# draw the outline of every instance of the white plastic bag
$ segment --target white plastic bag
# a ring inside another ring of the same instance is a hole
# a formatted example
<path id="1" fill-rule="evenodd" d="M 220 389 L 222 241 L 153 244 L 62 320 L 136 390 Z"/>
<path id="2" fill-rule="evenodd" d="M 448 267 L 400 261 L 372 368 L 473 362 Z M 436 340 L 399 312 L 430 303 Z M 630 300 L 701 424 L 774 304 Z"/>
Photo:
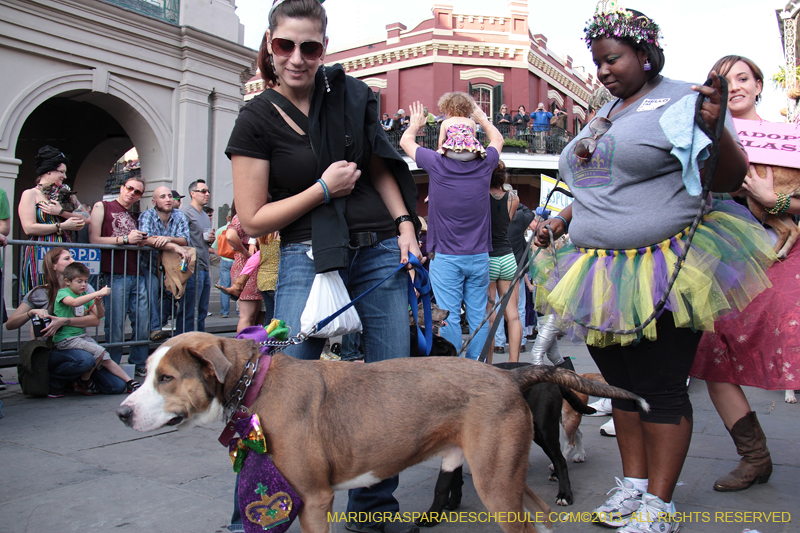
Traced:
<path id="1" fill-rule="evenodd" d="M 350 297 L 338 272 L 334 271 L 316 275 L 305 307 L 301 316 L 301 331 L 306 334 L 310 333 L 312 328 L 324 319 L 332 315 L 350 303 Z M 352 306 L 319 331 L 309 336 L 325 338 L 343 335 L 355 332 L 361 332 L 362 328 L 360 319 L 354 306 Z"/>

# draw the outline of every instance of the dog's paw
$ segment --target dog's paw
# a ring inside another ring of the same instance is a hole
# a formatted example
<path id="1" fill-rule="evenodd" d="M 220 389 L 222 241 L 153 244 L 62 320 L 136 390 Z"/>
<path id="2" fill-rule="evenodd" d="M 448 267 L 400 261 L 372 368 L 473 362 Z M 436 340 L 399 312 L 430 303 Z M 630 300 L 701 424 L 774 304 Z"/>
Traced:
<path id="1" fill-rule="evenodd" d="M 572 494 L 559 494 L 556 498 L 555 503 L 559 506 L 568 506 L 573 504 L 573 498 Z"/>
<path id="2" fill-rule="evenodd" d="M 785 393 L 785 401 L 786 403 L 795 404 L 797 403 L 796 395 L 794 390 L 786 390 Z"/>
<path id="3" fill-rule="evenodd" d="M 583 454 L 577 454 L 572 458 L 572 462 L 575 463 L 580 463 L 585 462 L 586 458 L 585 453 Z"/>
<path id="4" fill-rule="evenodd" d="M 551 473 L 554 473 L 555 471 L 554 465 L 552 463 L 548 465 L 548 467 Z"/>
<path id="5" fill-rule="evenodd" d="M 558 481 L 558 477 L 557 476 L 555 473 L 553 473 L 549 476 L 548 480 L 551 481 Z"/>

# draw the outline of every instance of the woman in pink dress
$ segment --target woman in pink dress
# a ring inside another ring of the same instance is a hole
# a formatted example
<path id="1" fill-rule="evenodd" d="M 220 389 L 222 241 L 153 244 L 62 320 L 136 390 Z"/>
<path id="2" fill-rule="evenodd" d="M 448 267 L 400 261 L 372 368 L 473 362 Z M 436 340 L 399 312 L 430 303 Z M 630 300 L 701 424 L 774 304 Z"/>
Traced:
<path id="1" fill-rule="evenodd" d="M 714 489 L 720 491 L 743 490 L 754 484 L 767 482 L 772 472 L 772 464 L 764 432 L 741 387 L 748 386 L 771 390 L 800 389 L 800 308 L 797 304 L 800 299 L 800 246 L 794 246 L 785 260 L 774 263 L 767 273 L 772 286 L 760 294 L 739 314 L 731 319 L 717 321 L 714 332 L 705 334 L 698 348 L 691 375 L 706 381 L 710 397 L 730 434 L 742 459 L 733 471 L 715 481 Z M 729 110 L 734 118 L 761 121 L 755 109 L 763 87 L 763 74 L 757 65 L 747 58 L 727 55 L 714 65 L 713 70 L 727 78 L 729 85 Z M 763 178 L 751 167 L 743 186 L 747 194 L 769 209 L 775 209 L 778 199 L 774 190 L 771 168 Z M 800 199 L 792 199 L 782 212 L 795 215 L 800 214 Z"/>
<path id="2" fill-rule="evenodd" d="M 259 251 L 255 244 L 250 245 L 250 237 L 245 233 L 240 224 L 238 215 L 234 215 L 226 234 L 228 241 L 235 252 L 234 263 L 231 268 L 231 279 L 238 278 L 247 261 L 253 254 Z M 238 298 L 239 312 L 239 320 L 237 326 L 237 333 L 246 327 L 258 325 L 258 314 L 262 307 L 262 296 L 257 286 L 256 276 L 250 276 Z"/>

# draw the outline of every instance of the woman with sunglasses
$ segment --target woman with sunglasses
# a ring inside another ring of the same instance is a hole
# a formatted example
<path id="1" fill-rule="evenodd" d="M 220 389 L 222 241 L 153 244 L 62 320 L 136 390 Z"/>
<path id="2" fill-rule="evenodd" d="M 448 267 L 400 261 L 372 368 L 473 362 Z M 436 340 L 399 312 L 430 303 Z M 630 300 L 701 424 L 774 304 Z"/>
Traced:
<path id="1" fill-rule="evenodd" d="M 772 471 L 772 463 L 764 432 L 742 389 L 742 385 L 765 389 L 794 391 L 800 387 L 800 353 L 797 349 L 799 339 L 796 325 L 800 320 L 800 310 L 796 303 L 800 297 L 800 285 L 797 281 L 797 274 L 800 270 L 800 246 L 795 245 L 784 260 L 773 264 L 768 273 L 772 287 L 760 294 L 738 318 L 719 322 L 714 332 L 705 334 L 700 344 L 691 375 L 706 381 L 710 398 L 723 421 L 742 459 L 734 470 L 715 481 L 713 488 L 718 491 L 734 491 L 746 489 L 754 483 L 767 483 Z M 761 70 L 752 60 L 734 55 L 721 58 L 712 68 L 729 81 L 729 106 L 734 119 L 762 121 L 756 110 L 763 87 L 764 78 Z M 771 168 L 761 177 L 752 167 L 743 187 L 747 194 L 766 207 L 775 211 L 780 199 L 772 187 L 773 179 Z M 782 211 L 791 215 L 800 215 L 800 201 L 790 198 Z"/>
<path id="2" fill-rule="evenodd" d="M 558 274 L 544 280 L 539 271 L 533 272 L 542 287 L 536 292 L 543 310 L 556 312 L 587 343 L 590 354 L 608 383 L 637 393 L 650 403 L 649 413 L 626 401 L 611 401 L 623 474 L 611 492 L 611 497 L 593 512 L 593 520 L 629 533 L 677 531 L 681 526 L 669 513 L 674 513 L 673 494 L 691 440 L 693 412 L 686 383 L 703 329 L 712 329 L 715 317 L 740 309 L 766 286 L 765 270 L 776 257 L 763 238 L 763 228 L 736 202 L 717 202 L 708 206 L 663 311 L 638 334 L 619 333 L 639 326 L 654 310 L 667 285 L 701 203 L 702 155 L 682 154 L 671 139 L 692 135 L 697 92 L 707 96 L 699 116 L 713 132 L 721 119 L 727 125 L 719 143 L 720 158 L 710 184 L 713 192 L 737 191 L 747 172 L 747 157 L 736 136 L 730 115 L 720 116 L 720 80 L 712 73 L 713 86 L 697 86 L 661 77 L 664 61 L 657 24 L 639 12 L 622 9 L 617 2 L 602 3 L 585 30 L 599 79 L 616 98 L 602 107 L 589 125 L 562 152 L 558 169 L 575 196 L 572 204 L 537 230 L 537 245 L 549 244 L 548 226 L 558 238 L 568 229 L 572 243 L 558 253 Z M 694 135 L 694 144 L 707 139 L 698 129 Z"/>
<path id="3" fill-rule="evenodd" d="M 71 242 L 69 231 L 79 231 L 88 221 L 88 214 L 83 213 L 82 208 L 80 213 L 73 213 L 65 209 L 58 201 L 58 193 L 63 188 L 70 189 L 65 183 L 68 159 L 61 151 L 50 146 L 44 146 L 38 152 L 34 161 L 37 176 L 34 187 L 23 191 L 18 207 L 19 217 L 23 232 L 33 241 L 44 242 Z M 25 247 L 20 288 L 22 294 L 26 294 L 35 287 L 44 283 L 44 277 L 37 267 L 40 262 L 39 247 Z"/>
<path id="4" fill-rule="evenodd" d="M 342 66 L 324 67 L 327 17 L 324 8 L 316 0 L 277 0 L 269 13 L 269 26 L 260 46 L 258 63 L 262 76 L 272 88 L 253 99 L 241 110 L 225 153 L 232 159 L 234 197 L 243 230 L 253 237 L 281 231 L 281 247 L 274 316 L 285 321 L 293 334 L 300 332 L 300 319 L 316 273 L 338 270 L 353 299 L 390 274 L 412 254 L 421 258 L 417 240 L 416 187 L 407 165 L 389 142 L 379 122 L 376 97 L 366 84 L 344 74 Z M 362 346 L 367 362 L 409 354 L 406 274 L 397 273 L 355 304 L 363 325 Z M 352 489 L 347 511 L 398 511 L 398 504 L 392 495 L 399 481 L 394 476 L 367 489 Z M 326 339 L 311 338 L 284 351 L 300 359 L 318 359 Z M 349 524 L 350 531 L 414 531 L 414 524 Z"/>

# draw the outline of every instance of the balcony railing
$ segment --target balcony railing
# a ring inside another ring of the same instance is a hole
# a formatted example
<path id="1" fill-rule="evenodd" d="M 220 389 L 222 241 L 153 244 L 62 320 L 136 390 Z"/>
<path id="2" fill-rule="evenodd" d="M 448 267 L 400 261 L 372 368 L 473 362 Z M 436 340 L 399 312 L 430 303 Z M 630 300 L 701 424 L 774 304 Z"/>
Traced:
<path id="1" fill-rule="evenodd" d="M 534 153 L 558 155 L 576 135 L 557 127 L 551 127 L 549 132 L 531 132 L 530 128 L 523 130 L 511 125 L 501 124 L 499 130 L 505 138 L 517 139 L 522 141 L 527 145 L 518 151 L 529 153 Z M 438 149 L 438 144 L 440 128 L 440 123 L 432 126 L 426 126 L 420 129 L 415 141 L 421 146 L 434 150 Z M 403 132 L 399 130 L 386 132 L 392 145 L 402 154 L 403 153 L 399 146 L 399 142 Z M 476 136 L 480 142 L 486 143 L 487 137 L 483 131 L 477 131 Z"/>
<path id="2" fill-rule="evenodd" d="M 108 3 L 114 4 L 129 10 L 168 22 L 177 25 L 179 22 L 179 10 L 180 0 L 102 0 Z"/>

